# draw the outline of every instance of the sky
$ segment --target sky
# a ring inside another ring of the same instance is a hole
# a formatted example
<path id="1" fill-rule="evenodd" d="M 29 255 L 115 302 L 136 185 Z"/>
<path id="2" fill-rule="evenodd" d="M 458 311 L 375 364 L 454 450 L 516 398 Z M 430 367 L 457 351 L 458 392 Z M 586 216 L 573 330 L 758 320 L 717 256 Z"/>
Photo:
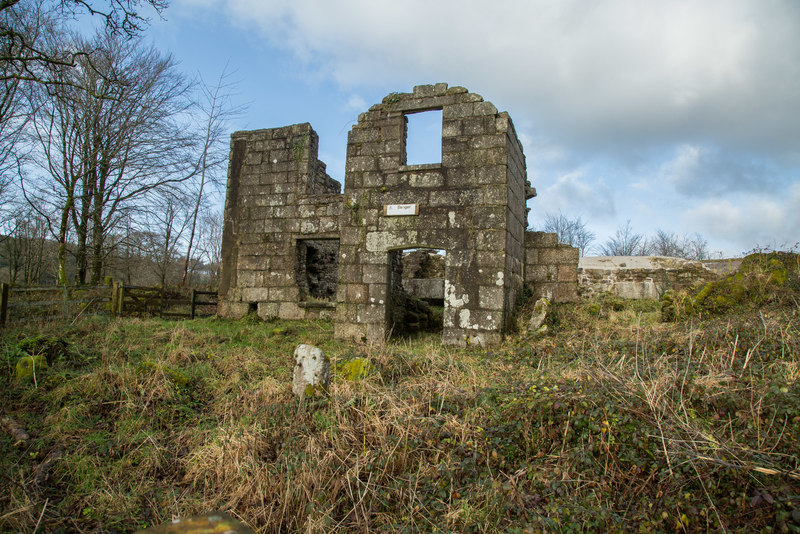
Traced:
<path id="1" fill-rule="evenodd" d="M 649 235 L 660 229 L 680 235 L 700 233 L 715 253 L 729 258 L 759 247 L 790 247 L 800 240 L 800 2 L 792 0 L 496 0 L 492 2 L 468 0 L 173 0 L 161 19 L 153 17 L 145 37 L 162 50 L 173 54 L 185 71 L 213 84 L 226 68 L 236 82 L 235 103 L 247 105 L 247 111 L 231 123 L 231 131 L 276 127 L 308 121 L 320 136 L 320 155 L 333 179 L 343 180 L 347 134 L 359 115 L 391 92 L 410 92 L 415 85 L 443 82 L 464 87 L 509 112 L 525 151 L 528 176 L 539 195 L 530 201 L 530 228 L 539 229 L 546 213 L 581 217 L 602 243 L 629 219 L 634 231 Z"/>

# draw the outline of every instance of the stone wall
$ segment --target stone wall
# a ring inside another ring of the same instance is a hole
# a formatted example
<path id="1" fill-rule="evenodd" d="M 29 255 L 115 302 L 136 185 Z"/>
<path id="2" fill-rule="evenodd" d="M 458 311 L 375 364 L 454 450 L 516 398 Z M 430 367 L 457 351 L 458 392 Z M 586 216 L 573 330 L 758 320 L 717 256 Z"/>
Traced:
<path id="1" fill-rule="evenodd" d="M 525 232 L 525 283 L 532 289 L 534 298 L 546 298 L 551 302 L 572 302 L 578 300 L 577 268 L 579 256 L 579 250 L 568 245 L 558 244 L 556 233 L 534 232 Z"/>
<path id="2" fill-rule="evenodd" d="M 331 316 L 335 307 L 334 302 L 317 302 L 301 290 L 307 283 L 298 272 L 298 241 L 327 239 L 338 241 L 342 202 L 339 184 L 325 173 L 325 165 L 317 159 L 319 138 L 309 124 L 305 123 L 280 128 L 233 133 L 232 138 L 222 249 L 223 260 L 220 288 L 220 315 L 237 317 L 256 310 L 260 316 L 293 319 Z"/>
<path id="3" fill-rule="evenodd" d="M 421 310 L 399 310 L 410 300 L 402 285 L 401 250 L 423 248 L 445 250 L 443 283 L 419 289 L 444 300 L 443 343 L 457 345 L 498 343 L 503 336 L 524 283 L 532 284 L 535 292 L 557 302 L 576 299 L 577 250 L 557 245 L 550 234 L 526 233 L 526 200 L 536 195 L 527 179 L 524 153 L 508 114 L 462 87 L 435 84 L 415 87 L 411 93 L 392 93 L 360 116 L 348 136 L 344 195 L 317 158 L 318 137 L 309 124 L 237 133 L 232 135 L 223 238 L 219 314 L 236 317 L 255 310 L 260 316 L 293 319 L 336 316 L 335 336 L 382 342 L 402 316 L 407 324 Z M 419 165 L 406 164 L 407 115 L 432 110 L 442 110 L 441 162 Z"/>
<path id="4" fill-rule="evenodd" d="M 697 282 L 707 282 L 715 279 L 719 275 L 713 270 L 708 268 L 701 262 L 677 258 L 653 256 L 609 256 L 605 257 L 581 257 L 578 267 L 578 278 L 581 296 L 590 296 L 602 293 L 609 293 L 627 299 L 660 299 L 666 289 L 684 289 Z"/>

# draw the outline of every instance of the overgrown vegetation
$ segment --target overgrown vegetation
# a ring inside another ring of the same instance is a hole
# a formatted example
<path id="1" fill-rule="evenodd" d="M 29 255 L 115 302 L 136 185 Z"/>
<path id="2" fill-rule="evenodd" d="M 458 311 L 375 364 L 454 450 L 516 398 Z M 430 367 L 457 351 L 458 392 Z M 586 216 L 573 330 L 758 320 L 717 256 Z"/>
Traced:
<path id="1" fill-rule="evenodd" d="M 429 334 L 380 347 L 333 341 L 331 324 L 324 322 L 271 322 L 208 319 L 177 323 L 158 320 L 90 318 L 75 324 L 6 331 L 2 344 L 3 393 L 1 410 L 32 436 L 17 448 L 10 433 L 0 435 L 0 531 L 126 531 L 192 514 L 226 509 L 259 531 L 447 531 L 451 532 L 632 531 L 800 531 L 800 320 L 797 303 L 788 299 L 662 323 L 660 303 L 605 298 L 554 307 L 549 335 L 534 339 L 516 335 L 494 350 L 441 348 L 438 337 Z M 319 346 L 334 360 L 334 377 L 329 397 L 299 404 L 290 391 L 293 348 L 301 342 Z M 40 347 L 52 364 L 33 381 L 14 382 L 14 361 Z"/>
<path id="2" fill-rule="evenodd" d="M 800 303 L 800 255 L 789 252 L 757 252 L 744 257 L 739 271 L 722 278 L 682 291 L 667 291 L 662 298 L 662 317 L 667 321 L 682 318 L 725 313 L 747 309 L 752 310 L 765 305 L 784 305 L 797 307 Z"/>

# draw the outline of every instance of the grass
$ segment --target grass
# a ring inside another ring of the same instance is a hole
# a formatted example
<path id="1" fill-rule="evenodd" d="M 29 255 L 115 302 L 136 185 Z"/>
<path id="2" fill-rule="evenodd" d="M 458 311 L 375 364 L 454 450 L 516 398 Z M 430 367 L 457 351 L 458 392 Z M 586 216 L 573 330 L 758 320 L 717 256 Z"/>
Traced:
<path id="1" fill-rule="evenodd" d="M 726 531 L 800 532 L 800 321 L 797 306 L 785 304 L 661 323 L 659 303 L 604 299 L 554 307 L 548 336 L 532 339 L 517 334 L 495 349 L 441 347 L 437 336 L 428 334 L 379 347 L 335 341 L 331 323 L 209 319 L 181 322 L 90 317 L 73 325 L 53 324 L 7 330 L 0 345 L 3 385 L 0 412 L 21 424 L 32 437 L 25 447 L 16 447 L 9 433 L 0 434 L 0 530 L 12 532 L 126 532 L 174 518 L 224 509 L 258 531 L 350 532 L 355 531 L 441 532 Z M 291 395 L 292 352 L 298 343 L 316 344 L 337 363 L 367 357 L 372 369 L 363 380 L 351 381 L 335 374 L 329 396 L 300 405 Z M 14 361 L 35 336 L 61 348 L 36 383 L 17 384 L 12 379 Z"/>

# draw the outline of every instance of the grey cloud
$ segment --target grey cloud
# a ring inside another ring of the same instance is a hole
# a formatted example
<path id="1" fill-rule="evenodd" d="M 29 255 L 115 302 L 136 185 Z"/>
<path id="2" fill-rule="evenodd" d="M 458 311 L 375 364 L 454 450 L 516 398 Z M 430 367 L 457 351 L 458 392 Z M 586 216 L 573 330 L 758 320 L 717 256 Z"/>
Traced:
<path id="1" fill-rule="evenodd" d="M 791 169 L 779 169 L 772 160 L 751 154 L 739 154 L 699 145 L 681 145 L 676 150 L 675 157 L 660 168 L 660 175 L 668 183 L 674 186 L 679 193 L 689 196 L 716 197 L 741 192 L 773 193 L 781 186 L 787 186 L 786 182 L 791 180 Z"/>

